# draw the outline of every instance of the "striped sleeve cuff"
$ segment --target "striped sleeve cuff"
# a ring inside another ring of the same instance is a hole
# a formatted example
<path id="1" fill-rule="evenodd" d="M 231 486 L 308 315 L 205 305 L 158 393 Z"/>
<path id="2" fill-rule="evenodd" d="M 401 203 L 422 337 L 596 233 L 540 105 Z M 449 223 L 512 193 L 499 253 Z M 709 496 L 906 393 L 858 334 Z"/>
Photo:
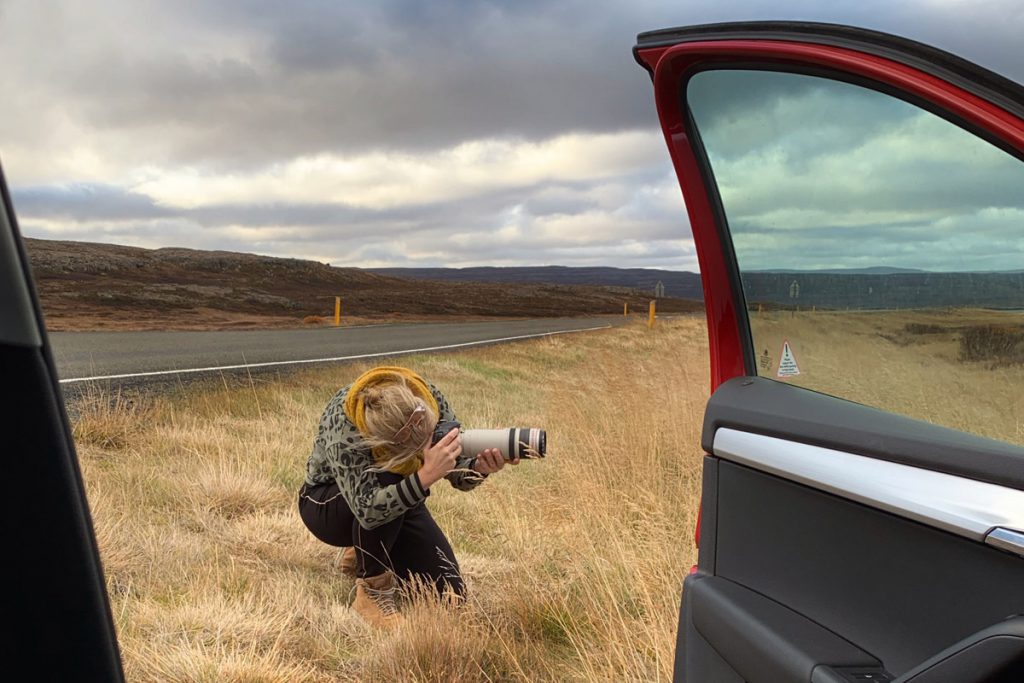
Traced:
<path id="1" fill-rule="evenodd" d="M 475 470 L 475 466 L 479 458 L 475 457 L 468 463 L 467 468 L 472 471 L 468 473 L 465 476 L 472 481 L 478 482 L 482 481 L 488 477 L 488 474 L 481 473 Z"/>
<path id="2" fill-rule="evenodd" d="M 399 498 L 407 507 L 412 507 L 421 502 L 425 499 L 426 495 L 418 476 L 418 473 L 413 473 L 401 481 L 396 484 L 396 491 Z"/>

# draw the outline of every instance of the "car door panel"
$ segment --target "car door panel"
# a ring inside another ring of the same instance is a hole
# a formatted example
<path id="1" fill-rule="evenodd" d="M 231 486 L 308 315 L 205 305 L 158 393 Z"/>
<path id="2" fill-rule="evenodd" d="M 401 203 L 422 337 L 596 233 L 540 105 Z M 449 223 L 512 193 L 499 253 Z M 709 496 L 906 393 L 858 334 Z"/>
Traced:
<path id="1" fill-rule="evenodd" d="M 905 674 L 960 641 L 1024 611 L 1024 583 L 1020 581 L 1022 559 L 999 549 L 721 458 L 709 457 L 705 467 L 704 512 L 699 571 L 687 578 L 680 626 L 677 674 L 683 680 L 729 680 L 714 672 L 736 669 L 739 681 L 809 681 L 815 666 L 826 666 L 845 674 L 862 668 L 889 675 Z M 790 619 L 751 618 L 743 602 L 727 595 L 746 592 L 792 614 Z M 836 636 L 830 650 L 821 632 Z M 1024 650 L 1011 649 L 1013 663 L 1020 658 Z M 872 660 L 853 658 L 853 653 L 863 653 Z"/>
<path id="2" fill-rule="evenodd" d="M 814 669 L 824 663 L 839 668 L 879 669 L 881 665 L 878 660 L 849 642 L 794 611 L 758 593 L 719 576 L 712 576 L 693 583 L 690 588 L 690 598 L 694 604 L 694 626 L 697 633 L 718 652 L 748 681 L 810 680 Z"/>
<path id="3" fill-rule="evenodd" d="M 994 548 L 730 462 L 723 462 L 719 468 L 718 525 L 715 573 L 777 601 L 848 640 L 881 660 L 892 673 L 901 674 L 964 637 L 1024 610 L 1024 582 L 1020 581 L 1021 559 Z"/>
<path id="4" fill-rule="evenodd" d="M 689 79 L 707 70 L 763 70 L 856 84 L 930 112 L 1019 159 L 1024 158 L 1024 89 L 946 53 L 895 37 L 843 27 L 782 21 L 683 28 L 640 35 L 634 55 L 651 74 L 663 131 L 683 192 L 701 266 L 708 320 L 713 391 L 707 407 L 701 445 L 705 449 L 697 567 L 685 581 L 678 636 L 676 681 L 1012 681 L 1024 665 L 1019 614 L 1024 614 L 1024 558 L 1017 554 L 1018 532 L 1024 531 L 1024 448 L 895 414 L 758 375 L 745 288 L 719 187 L 686 95 Z M 729 191 L 742 198 L 734 182 Z"/>

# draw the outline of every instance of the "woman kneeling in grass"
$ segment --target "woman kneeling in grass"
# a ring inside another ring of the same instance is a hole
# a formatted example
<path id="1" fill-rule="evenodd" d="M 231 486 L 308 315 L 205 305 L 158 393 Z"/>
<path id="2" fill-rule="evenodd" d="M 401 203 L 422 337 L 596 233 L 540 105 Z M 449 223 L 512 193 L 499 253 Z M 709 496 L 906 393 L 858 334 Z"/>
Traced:
<path id="1" fill-rule="evenodd" d="M 426 578 L 436 586 L 440 594 L 461 600 L 466 590 L 451 546 L 425 505 L 431 486 L 443 478 L 460 490 L 469 491 L 506 464 L 499 449 L 489 449 L 477 454 L 463 455 L 459 429 L 453 429 L 432 446 L 432 435 L 439 420 L 456 420 L 450 405 L 438 389 L 408 368 L 384 366 L 369 370 L 339 392 L 326 405 L 307 465 L 306 479 L 299 493 L 299 514 L 309 530 L 322 542 L 345 548 L 342 559 L 342 572 L 356 577 L 355 610 L 372 625 L 389 628 L 401 621 L 394 600 L 396 579 Z"/>

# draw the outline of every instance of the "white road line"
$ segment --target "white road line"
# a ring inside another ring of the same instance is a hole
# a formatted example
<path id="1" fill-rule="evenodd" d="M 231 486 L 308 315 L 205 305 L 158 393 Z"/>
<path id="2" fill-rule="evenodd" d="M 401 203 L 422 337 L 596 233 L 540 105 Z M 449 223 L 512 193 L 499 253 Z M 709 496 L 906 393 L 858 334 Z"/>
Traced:
<path id="1" fill-rule="evenodd" d="M 400 355 L 449 349 L 501 342 L 610 328 L 611 324 L 595 327 L 522 335 L 439 346 L 337 357 L 231 365 L 144 372 L 63 379 L 58 380 L 62 384 L 91 381 L 192 373 L 229 370 L 297 364 L 331 362 Z"/>

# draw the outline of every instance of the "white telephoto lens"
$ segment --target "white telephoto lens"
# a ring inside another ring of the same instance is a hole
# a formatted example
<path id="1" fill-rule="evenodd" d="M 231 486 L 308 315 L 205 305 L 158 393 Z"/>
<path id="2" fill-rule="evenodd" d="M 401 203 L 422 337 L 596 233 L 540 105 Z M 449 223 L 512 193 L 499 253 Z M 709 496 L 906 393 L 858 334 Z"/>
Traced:
<path id="1" fill-rule="evenodd" d="M 471 429 L 463 431 L 462 436 L 463 452 L 475 457 L 485 450 L 491 448 L 498 448 L 506 460 L 511 459 L 509 448 L 510 443 L 509 434 L 511 430 L 507 429 Z"/>

